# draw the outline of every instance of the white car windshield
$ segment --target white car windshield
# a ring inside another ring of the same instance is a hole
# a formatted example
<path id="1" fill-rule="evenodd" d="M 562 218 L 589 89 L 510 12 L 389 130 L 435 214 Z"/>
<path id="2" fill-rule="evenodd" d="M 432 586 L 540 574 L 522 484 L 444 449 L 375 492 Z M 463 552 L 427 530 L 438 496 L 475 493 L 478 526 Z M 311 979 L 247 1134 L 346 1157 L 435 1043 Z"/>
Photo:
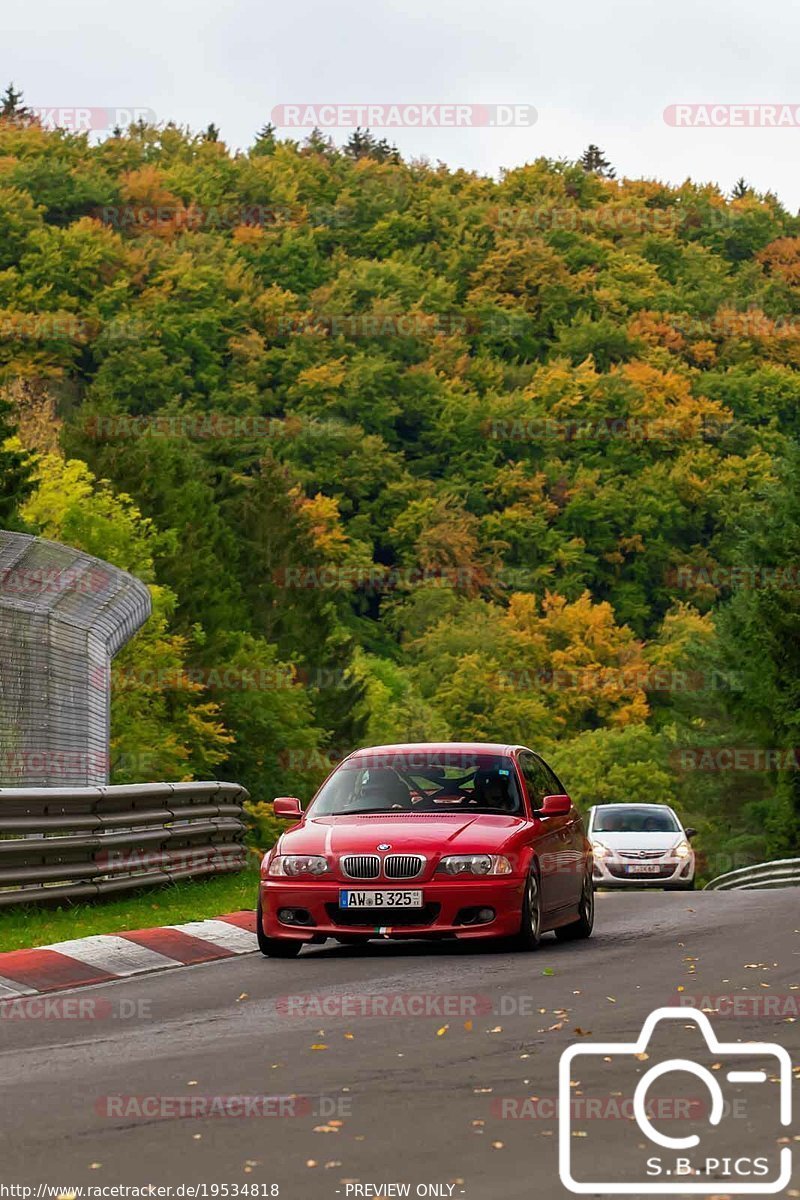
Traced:
<path id="1" fill-rule="evenodd" d="M 658 833 L 679 832 L 681 827 L 673 813 L 668 809 L 643 806 L 610 806 L 596 808 L 592 828 L 595 833 Z"/>

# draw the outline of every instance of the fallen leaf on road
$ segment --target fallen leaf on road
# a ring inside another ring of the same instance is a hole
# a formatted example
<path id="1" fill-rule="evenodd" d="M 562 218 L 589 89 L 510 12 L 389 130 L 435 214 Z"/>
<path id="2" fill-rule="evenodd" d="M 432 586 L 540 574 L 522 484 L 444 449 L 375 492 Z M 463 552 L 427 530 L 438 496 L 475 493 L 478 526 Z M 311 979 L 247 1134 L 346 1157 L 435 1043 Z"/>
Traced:
<path id="1" fill-rule="evenodd" d="M 328 1049 L 327 1044 L 321 1043 L 311 1044 L 311 1051 L 323 1051 Z"/>
<path id="2" fill-rule="evenodd" d="M 437 1030 L 436 1036 L 439 1037 L 443 1036 L 449 1029 L 449 1025 L 447 1024 Z"/>

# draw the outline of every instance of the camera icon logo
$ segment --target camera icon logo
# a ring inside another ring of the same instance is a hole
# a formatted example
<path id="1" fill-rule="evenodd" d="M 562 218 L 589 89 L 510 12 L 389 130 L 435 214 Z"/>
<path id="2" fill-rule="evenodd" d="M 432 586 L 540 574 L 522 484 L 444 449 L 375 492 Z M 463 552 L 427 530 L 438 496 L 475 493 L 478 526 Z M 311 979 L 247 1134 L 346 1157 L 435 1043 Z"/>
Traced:
<path id="1" fill-rule="evenodd" d="M 719 1042 L 707 1016 L 698 1010 L 665 1006 L 648 1015 L 636 1042 L 575 1044 L 562 1053 L 559 1068 L 559 1171 L 562 1185 L 575 1194 L 741 1194 L 774 1194 L 787 1188 L 792 1179 L 792 1149 L 787 1144 L 776 1150 L 774 1100 L 777 1093 L 777 1124 L 785 1127 L 791 1124 L 792 1092 L 792 1063 L 786 1048 L 769 1042 Z M 599 1075 L 611 1076 L 614 1096 L 622 1098 L 617 1110 L 627 1112 L 646 1141 L 633 1138 L 629 1156 L 620 1156 L 618 1178 L 605 1180 L 595 1164 L 608 1156 L 609 1138 L 604 1135 L 605 1155 L 592 1146 L 586 1132 L 575 1128 L 573 1087 L 581 1074 L 581 1093 Z M 686 1057 L 668 1057 L 642 1070 L 641 1063 L 649 1060 L 655 1032 L 666 1035 L 672 1047 L 689 1024 L 694 1024 L 704 1044 L 696 1060 Z M 688 1078 L 702 1098 L 656 1097 L 662 1081 L 680 1081 L 684 1093 Z M 735 1087 L 746 1084 L 744 1100 L 727 1098 L 720 1083 L 721 1077 Z M 683 1128 L 679 1136 L 666 1133 L 657 1123 L 665 1118 L 680 1118 Z M 762 1108 L 773 1120 L 765 1138 L 765 1122 L 757 1117 Z M 738 1112 L 737 1105 L 746 1106 L 756 1097 L 755 1111 Z M 705 1130 L 709 1144 L 702 1148 L 699 1130 Z M 624 1070 L 631 1075 L 626 1101 Z M 747 1136 L 762 1139 L 751 1148 Z M 735 1117 L 746 1115 L 748 1120 L 736 1122 Z M 587 1146 L 582 1159 L 578 1151 Z"/>

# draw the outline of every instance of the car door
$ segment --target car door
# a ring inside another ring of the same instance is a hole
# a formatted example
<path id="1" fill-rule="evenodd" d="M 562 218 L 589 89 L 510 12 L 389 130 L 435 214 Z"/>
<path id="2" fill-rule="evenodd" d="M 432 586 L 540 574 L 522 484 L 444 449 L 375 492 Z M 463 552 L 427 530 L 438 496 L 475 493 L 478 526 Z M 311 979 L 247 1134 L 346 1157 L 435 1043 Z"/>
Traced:
<path id="1" fill-rule="evenodd" d="M 564 897 L 565 889 L 560 869 L 560 854 L 563 846 L 560 825 L 566 818 L 544 817 L 541 821 L 541 828 L 536 838 L 535 849 L 540 868 L 543 907 L 550 912 L 569 902 Z M 541 760 L 529 750 L 519 752 L 519 763 L 533 816 L 537 815 L 545 795 L 549 794 L 549 782 Z"/>
<path id="2" fill-rule="evenodd" d="M 560 874 L 563 885 L 561 892 L 565 904 L 577 904 L 580 900 L 587 863 L 586 841 L 582 819 L 574 804 L 570 813 L 567 817 L 552 819 L 559 822 L 558 834 L 560 861 Z M 568 794 L 555 773 L 544 760 L 540 760 L 546 775 L 549 794 Z"/>

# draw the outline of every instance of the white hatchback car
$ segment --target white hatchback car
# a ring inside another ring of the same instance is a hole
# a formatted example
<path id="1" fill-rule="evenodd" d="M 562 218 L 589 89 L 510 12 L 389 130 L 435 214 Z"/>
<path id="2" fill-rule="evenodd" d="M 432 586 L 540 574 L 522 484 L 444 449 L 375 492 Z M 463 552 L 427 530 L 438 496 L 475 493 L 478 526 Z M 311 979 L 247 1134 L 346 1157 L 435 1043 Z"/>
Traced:
<path id="1" fill-rule="evenodd" d="M 587 835 L 592 844 L 594 860 L 593 876 L 595 887 L 615 888 L 646 885 L 666 889 L 690 890 L 695 886 L 695 854 L 689 842 L 697 831 L 684 827 L 671 807 L 661 804 L 610 803 L 592 806 L 588 820 Z"/>

